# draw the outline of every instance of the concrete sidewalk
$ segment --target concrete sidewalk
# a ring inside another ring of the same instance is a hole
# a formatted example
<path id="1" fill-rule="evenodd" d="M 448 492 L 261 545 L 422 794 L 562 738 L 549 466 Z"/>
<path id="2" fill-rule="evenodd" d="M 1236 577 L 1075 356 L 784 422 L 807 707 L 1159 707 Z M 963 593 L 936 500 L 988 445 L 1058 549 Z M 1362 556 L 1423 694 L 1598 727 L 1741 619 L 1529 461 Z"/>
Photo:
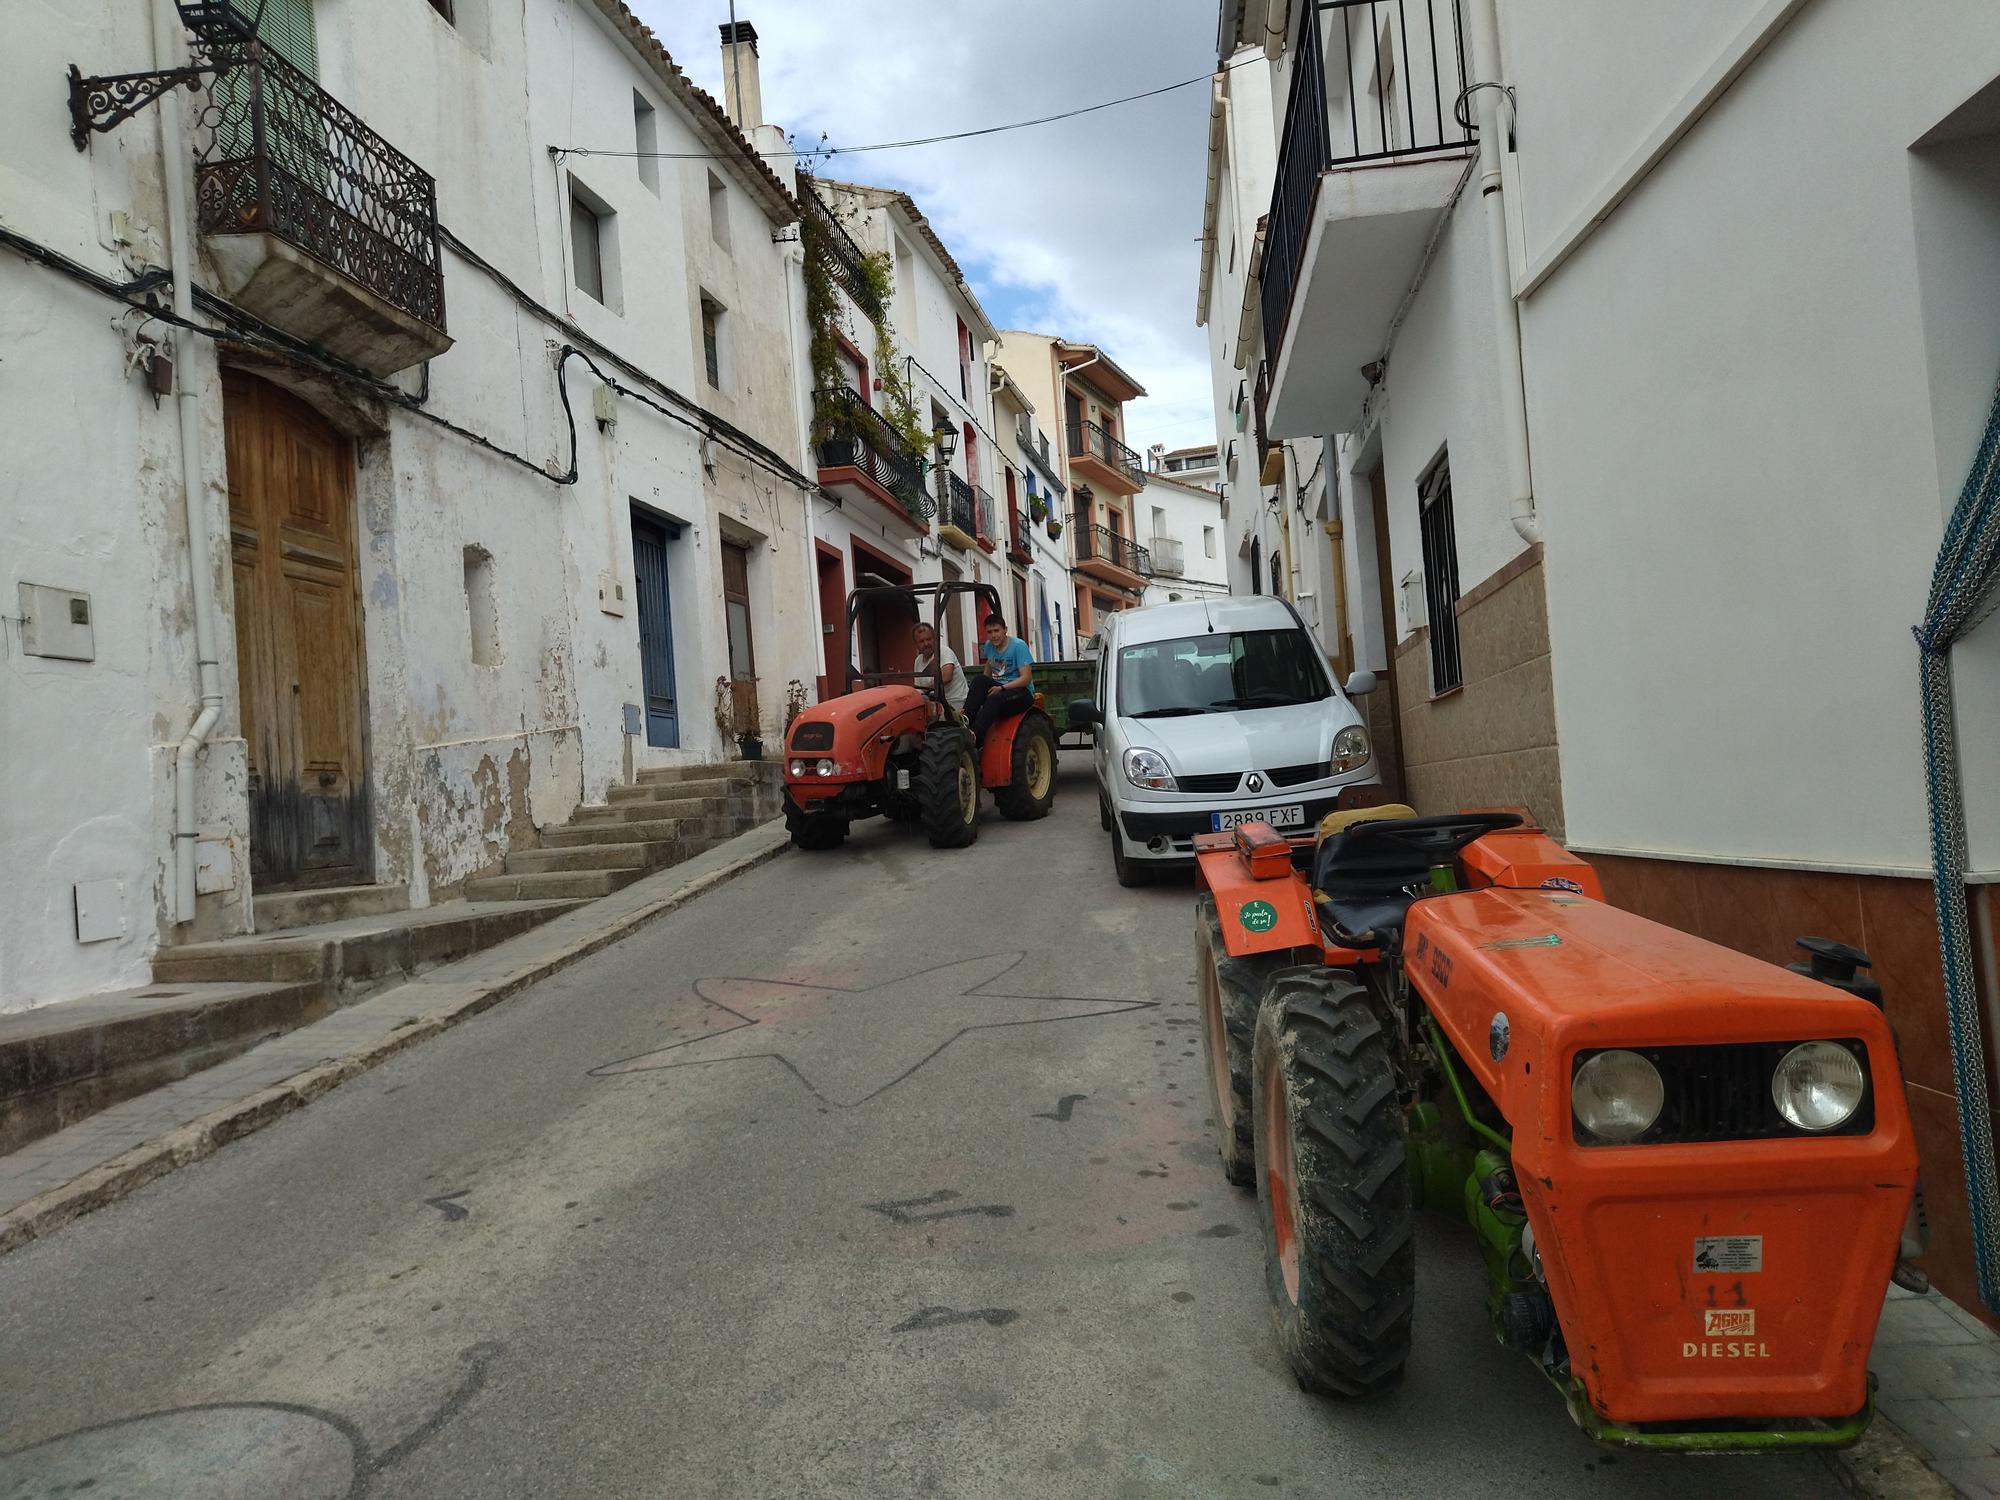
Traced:
<path id="1" fill-rule="evenodd" d="M 790 843 L 781 819 L 761 826 L 460 962 L 449 964 L 254 1047 L 227 1062 L 108 1108 L 0 1158 L 0 1255 L 13 1250 L 311 1101 L 393 1055 L 458 1023 L 782 852 Z"/>
<path id="2" fill-rule="evenodd" d="M 1961 1494 L 1979 1500 L 2000 1496 L 2000 1336 L 1978 1318 L 1934 1292 L 1919 1297 L 1892 1285 L 1889 1290 L 1870 1364 L 1879 1381 L 1877 1399 L 1880 1416 L 1895 1424 Z"/>

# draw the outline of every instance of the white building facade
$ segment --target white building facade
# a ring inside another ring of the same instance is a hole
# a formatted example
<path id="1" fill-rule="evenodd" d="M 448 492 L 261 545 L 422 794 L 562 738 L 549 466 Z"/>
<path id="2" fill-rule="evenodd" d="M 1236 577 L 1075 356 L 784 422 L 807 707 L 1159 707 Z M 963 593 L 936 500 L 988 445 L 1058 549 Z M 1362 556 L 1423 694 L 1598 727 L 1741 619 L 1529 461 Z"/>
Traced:
<path id="1" fill-rule="evenodd" d="M 1220 494 L 1155 468 L 1147 472 L 1145 487 L 1134 501 L 1150 563 L 1143 603 L 1151 604 L 1227 594 L 1231 591 L 1224 541 L 1224 521 Z"/>
<path id="2" fill-rule="evenodd" d="M 14 615 L 0 676 L 0 755 L 18 787 L 0 838 L 12 875 L 0 900 L 0 1011 L 143 983 L 160 944 L 248 930 L 254 893 L 315 885 L 396 885 L 418 906 L 443 899 L 640 766 L 732 756 L 740 727 L 781 724 L 788 683 L 816 660 L 796 249 L 772 241 L 798 215 L 783 181 L 617 0 L 452 6 L 272 0 L 261 47 L 223 33 L 191 39 L 171 3 L 32 7 L 0 61 L 7 159 L 0 167 L 1 418 L 14 438 L 0 467 L 0 542 Z M 61 77 L 182 66 L 191 43 L 225 74 L 97 129 L 62 110 Z"/>
<path id="3" fill-rule="evenodd" d="M 1386 642 L 1402 779 L 1421 811 L 1474 803 L 1519 803 L 1596 861 L 1617 902 L 1779 963 L 1804 932 L 1842 938 L 1870 951 L 1897 1024 L 1931 1200 L 1933 1278 L 1960 1301 L 1973 1301 L 1972 1249 L 1941 976 L 1916 644 L 1945 522 L 1966 482 L 2000 375 L 2000 312 L 1977 283 L 2000 251 L 2000 13 L 1970 0 L 1938 0 L 1914 13 L 1847 0 L 1661 8 L 1636 18 L 1526 0 L 1298 8 L 1233 0 L 1223 8 L 1225 59 L 1275 25 L 1268 110 L 1246 155 L 1257 156 L 1305 100 L 1325 104 L 1328 132 L 1275 159 L 1259 215 L 1269 219 L 1243 306 L 1264 371 L 1266 430 L 1279 441 L 1331 439 L 1327 515 L 1342 528 L 1344 582 L 1361 666 Z M 2000 647 L 1988 623 L 1952 647 L 1973 922 L 1990 931 L 2000 860 L 2000 759 L 1977 753 L 2000 718 Z M 1212 332 L 1231 284 L 1219 235 L 1205 247 Z M 1387 41 L 1353 32 L 1368 9 L 1397 13 Z M 1973 956 L 1988 1013 L 1998 992 L 1989 953 Z"/>

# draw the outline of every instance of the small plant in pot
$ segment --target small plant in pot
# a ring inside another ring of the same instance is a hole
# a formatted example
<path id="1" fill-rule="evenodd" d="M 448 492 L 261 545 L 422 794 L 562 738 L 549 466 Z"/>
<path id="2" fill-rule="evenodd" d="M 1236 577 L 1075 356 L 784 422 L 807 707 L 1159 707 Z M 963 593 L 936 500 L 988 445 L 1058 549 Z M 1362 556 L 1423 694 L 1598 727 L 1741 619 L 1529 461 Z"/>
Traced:
<path id="1" fill-rule="evenodd" d="M 719 733 L 724 743 L 735 739 L 741 759 L 760 762 L 763 750 L 756 678 L 734 679 L 725 675 L 716 677 L 714 715 Z"/>
<path id="2" fill-rule="evenodd" d="M 807 691 L 801 679 L 792 679 L 787 683 L 785 727 L 788 734 L 792 725 L 806 708 L 808 700 Z"/>
<path id="3" fill-rule="evenodd" d="M 1031 494 L 1029 498 L 1029 507 L 1031 518 L 1039 522 L 1048 516 L 1048 501 L 1039 494 Z"/>
<path id="4" fill-rule="evenodd" d="M 1047 532 L 1051 539 L 1058 539 L 1062 536 L 1064 527 L 1060 519 L 1052 516 L 1047 523 Z"/>

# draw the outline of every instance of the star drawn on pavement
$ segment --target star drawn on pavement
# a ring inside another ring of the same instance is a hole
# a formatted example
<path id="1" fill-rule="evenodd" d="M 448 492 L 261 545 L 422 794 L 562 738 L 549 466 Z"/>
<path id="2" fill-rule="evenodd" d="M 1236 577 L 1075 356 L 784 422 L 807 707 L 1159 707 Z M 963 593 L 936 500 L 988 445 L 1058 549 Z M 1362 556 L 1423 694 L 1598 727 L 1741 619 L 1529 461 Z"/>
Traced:
<path id="1" fill-rule="evenodd" d="M 776 1059 L 824 1103 L 845 1108 L 865 1103 L 905 1080 L 970 1031 L 1082 1019 L 1153 1007 L 1157 1002 L 991 993 L 987 988 L 1019 964 L 1026 954 L 1014 952 L 953 961 L 858 990 L 754 978 L 708 978 L 694 982 L 696 995 L 736 1020 L 733 1025 L 590 1070 L 593 1077 L 764 1058 Z"/>

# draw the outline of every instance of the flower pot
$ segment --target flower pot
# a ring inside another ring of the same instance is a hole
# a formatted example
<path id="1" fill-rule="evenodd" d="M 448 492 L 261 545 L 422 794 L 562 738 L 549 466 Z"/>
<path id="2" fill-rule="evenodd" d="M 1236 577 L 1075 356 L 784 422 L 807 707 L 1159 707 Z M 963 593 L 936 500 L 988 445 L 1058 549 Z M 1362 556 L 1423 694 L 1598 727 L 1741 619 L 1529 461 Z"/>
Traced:
<path id="1" fill-rule="evenodd" d="M 763 742 L 759 736 L 745 736 L 738 737 L 738 742 L 741 758 L 748 761 L 757 762 L 763 760 Z"/>
<path id="2" fill-rule="evenodd" d="M 818 444 L 819 467 L 826 468 L 850 467 L 855 463 L 856 445 L 854 438 L 830 438 Z"/>
<path id="3" fill-rule="evenodd" d="M 1052 520 L 1047 524 L 1047 533 L 1051 539 L 1059 539 L 1063 532 L 1063 523 Z"/>

